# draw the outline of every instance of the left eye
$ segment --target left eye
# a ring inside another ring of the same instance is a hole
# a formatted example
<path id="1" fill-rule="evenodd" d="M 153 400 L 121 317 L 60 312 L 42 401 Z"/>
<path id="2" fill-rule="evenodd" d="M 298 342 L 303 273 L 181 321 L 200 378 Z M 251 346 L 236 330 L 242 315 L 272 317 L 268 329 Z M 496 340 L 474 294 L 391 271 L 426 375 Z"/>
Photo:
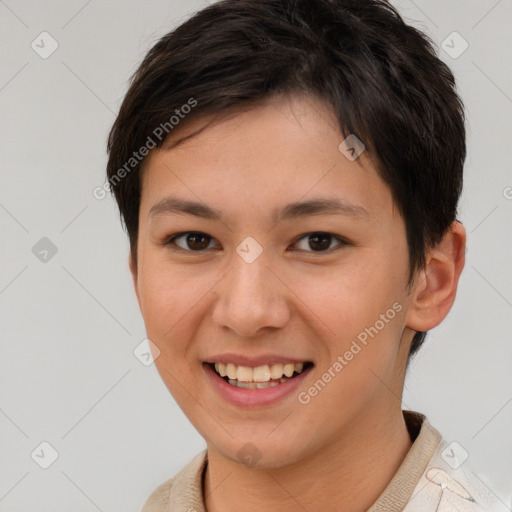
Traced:
<path id="1" fill-rule="evenodd" d="M 304 235 L 300 238 L 297 243 L 301 240 L 305 239 L 308 246 L 314 250 L 311 252 L 327 252 L 327 250 L 331 248 L 332 241 L 337 241 L 341 247 L 347 243 L 339 237 L 330 233 L 324 232 L 315 232 Z M 301 250 L 306 250 L 306 252 L 310 252 L 306 249 L 298 249 Z"/>
<path id="2" fill-rule="evenodd" d="M 169 246 L 172 250 L 188 252 L 200 252 L 209 248 L 209 242 L 215 239 L 208 234 L 201 232 L 184 232 L 168 238 L 164 245 Z M 299 244 L 301 240 L 305 240 L 306 244 L 314 250 L 310 251 L 304 247 L 298 250 L 309 252 L 327 252 L 331 247 L 332 241 L 337 241 L 340 246 L 347 244 L 344 240 L 333 234 L 325 232 L 314 232 L 303 235 L 294 244 Z M 184 247 L 175 242 L 181 239 L 184 240 L 185 247 Z"/>

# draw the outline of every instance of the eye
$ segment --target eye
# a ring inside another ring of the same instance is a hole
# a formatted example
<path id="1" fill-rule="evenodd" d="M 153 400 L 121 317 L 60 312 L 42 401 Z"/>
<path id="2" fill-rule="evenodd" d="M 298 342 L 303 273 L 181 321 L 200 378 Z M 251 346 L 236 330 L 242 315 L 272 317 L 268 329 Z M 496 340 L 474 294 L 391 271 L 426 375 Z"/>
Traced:
<path id="1" fill-rule="evenodd" d="M 332 241 L 338 241 L 340 246 L 346 245 L 348 243 L 341 238 L 331 233 L 325 232 L 314 232 L 304 235 L 298 239 L 297 243 L 304 239 L 306 248 L 299 248 L 299 250 L 304 250 L 307 252 L 327 252 L 331 247 Z M 309 251 L 306 247 L 312 248 L 314 251 Z"/>
<path id="2" fill-rule="evenodd" d="M 178 246 L 176 247 L 171 247 L 172 250 L 190 252 L 199 252 L 207 248 L 208 248 L 208 242 L 212 240 L 212 237 L 204 233 L 200 232 L 194 232 L 186 232 L 175 235 L 168 239 L 165 243 L 165 245 L 170 246 Z M 175 240 L 185 239 L 184 240 L 185 247 L 179 246 L 181 245 L 175 243 Z M 187 243 L 189 248 L 191 249 L 187 248 Z"/>
<path id="3" fill-rule="evenodd" d="M 200 232 L 191 231 L 181 233 L 174 235 L 167 239 L 165 245 L 170 247 L 173 251 L 194 252 L 200 252 L 209 248 L 210 242 L 214 240 L 210 235 Z M 347 242 L 341 238 L 331 233 L 325 232 L 312 232 L 301 236 L 295 243 L 296 246 L 302 239 L 306 242 L 302 242 L 304 246 L 297 250 L 308 252 L 326 252 L 331 249 L 332 242 L 337 241 L 339 246 L 347 245 Z M 181 244 L 176 242 L 181 240 Z"/>

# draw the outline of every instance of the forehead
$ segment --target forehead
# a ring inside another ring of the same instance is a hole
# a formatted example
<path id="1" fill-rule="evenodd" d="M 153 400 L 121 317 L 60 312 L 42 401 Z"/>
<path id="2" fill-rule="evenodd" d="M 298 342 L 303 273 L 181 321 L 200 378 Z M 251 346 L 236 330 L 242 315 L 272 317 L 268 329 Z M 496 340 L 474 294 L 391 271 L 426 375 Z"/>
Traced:
<path id="1" fill-rule="evenodd" d="M 147 214 L 169 196 L 207 204 L 214 210 L 221 212 L 229 206 L 259 213 L 262 209 L 269 215 L 284 204 L 317 198 L 337 200 L 354 206 L 353 211 L 365 211 L 371 215 L 383 209 L 391 211 L 393 206 L 390 191 L 378 174 L 364 151 L 358 158 L 352 161 L 338 148 L 344 139 L 330 106 L 313 96 L 302 95 L 274 97 L 249 109 L 218 119 L 211 117 L 198 118 L 187 123 L 170 137 L 163 149 L 153 151 L 147 158 L 143 180 L 141 207 Z"/>

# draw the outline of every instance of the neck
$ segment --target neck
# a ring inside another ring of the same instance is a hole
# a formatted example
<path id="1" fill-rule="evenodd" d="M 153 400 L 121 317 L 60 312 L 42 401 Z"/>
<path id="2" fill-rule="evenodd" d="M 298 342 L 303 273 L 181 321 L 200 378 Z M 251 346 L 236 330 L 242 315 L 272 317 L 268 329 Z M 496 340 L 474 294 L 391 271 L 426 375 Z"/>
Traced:
<path id="1" fill-rule="evenodd" d="M 394 408 L 392 414 L 382 415 L 373 410 L 363 421 L 359 418 L 356 426 L 347 428 L 339 438 L 327 444 L 319 451 L 290 465 L 270 469 L 248 468 L 225 458 L 208 446 L 208 463 L 205 474 L 204 487 L 205 504 L 207 512 L 233 512 L 241 510 L 252 512 L 264 510 L 274 512 L 301 508 L 310 512 L 323 512 L 342 509 L 346 512 L 358 512 L 368 509 L 377 499 L 391 480 L 413 444 L 400 408 Z"/>

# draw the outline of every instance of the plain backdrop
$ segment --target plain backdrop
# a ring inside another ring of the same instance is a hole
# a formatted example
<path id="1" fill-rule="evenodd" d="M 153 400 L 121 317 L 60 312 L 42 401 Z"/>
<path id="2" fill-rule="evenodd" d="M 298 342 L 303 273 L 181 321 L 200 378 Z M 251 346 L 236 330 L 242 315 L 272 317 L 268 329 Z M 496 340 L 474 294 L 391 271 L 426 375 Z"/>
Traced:
<path id="1" fill-rule="evenodd" d="M 96 199 L 91 191 L 105 181 L 106 138 L 128 85 L 128 79 L 154 42 L 207 3 L 199 0 L 133 1 L 109 0 L 38 1 L 0 0 L 0 127 L 1 153 L 0 221 L 2 237 L 0 273 L 1 352 L 0 363 L 0 510 L 4 512 L 137 511 L 155 487 L 176 473 L 206 445 L 168 393 L 153 364 L 146 367 L 134 353 L 146 335 L 127 266 L 128 246 L 113 198 Z M 512 507 L 512 267 L 512 175 L 510 165 L 512 101 L 511 38 L 512 1 L 508 0 L 403 0 L 395 3 L 407 21 L 427 32 L 438 47 L 440 56 L 454 71 L 468 114 L 468 154 L 460 217 L 468 232 L 467 260 L 454 308 L 441 326 L 430 332 L 427 343 L 411 365 L 402 407 L 423 412 L 448 441 L 457 441 L 469 454 L 468 464 L 506 505 Z"/>

